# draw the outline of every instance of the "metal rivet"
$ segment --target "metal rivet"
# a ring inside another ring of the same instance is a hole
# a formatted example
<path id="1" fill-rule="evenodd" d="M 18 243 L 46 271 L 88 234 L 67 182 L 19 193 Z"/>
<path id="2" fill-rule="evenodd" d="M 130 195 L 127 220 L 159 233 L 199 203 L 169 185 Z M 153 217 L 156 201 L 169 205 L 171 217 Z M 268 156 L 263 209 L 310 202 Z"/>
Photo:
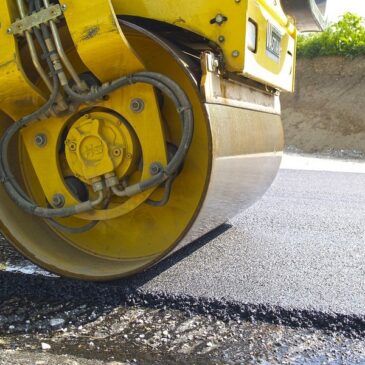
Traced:
<path id="1" fill-rule="evenodd" d="M 130 109 L 135 113 L 139 113 L 143 111 L 144 109 L 144 101 L 142 99 L 138 98 L 131 100 Z"/>
<path id="2" fill-rule="evenodd" d="M 45 134 L 41 133 L 36 135 L 34 140 L 36 145 L 40 148 L 44 147 L 47 143 L 47 138 Z"/>
<path id="3" fill-rule="evenodd" d="M 222 43 L 225 41 L 225 37 L 221 35 L 222 36 L 219 36 L 218 40 L 221 44 Z"/>
<path id="4" fill-rule="evenodd" d="M 12 34 L 13 32 L 14 31 L 10 28 L 8 28 L 7 31 L 8 34 Z"/>
<path id="5" fill-rule="evenodd" d="M 236 58 L 239 57 L 240 53 L 238 50 L 234 50 L 232 53 L 232 56 Z"/>
<path id="6" fill-rule="evenodd" d="M 55 194 L 52 198 L 52 204 L 57 208 L 62 208 L 65 204 L 65 197 L 61 194 Z"/>
<path id="7" fill-rule="evenodd" d="M 62 4 L 61 7 L 61 8 L 64 12 L 67 8 L 67 5 L 66 4 Z"/>
<path id="8" fill-rule="evenodd" d="M 120 148 L 116 148 L 112 150 L 114 151 L 112 152 L 114 157 L 120 157 L 122 154 L 122 152 Z"/>
<path id="9" fill-rule="evenodd" d="M 76 151 L 77 147 L 76 143 L 74 142 L 69 142 L 69 150 L 73 152 Z"/>

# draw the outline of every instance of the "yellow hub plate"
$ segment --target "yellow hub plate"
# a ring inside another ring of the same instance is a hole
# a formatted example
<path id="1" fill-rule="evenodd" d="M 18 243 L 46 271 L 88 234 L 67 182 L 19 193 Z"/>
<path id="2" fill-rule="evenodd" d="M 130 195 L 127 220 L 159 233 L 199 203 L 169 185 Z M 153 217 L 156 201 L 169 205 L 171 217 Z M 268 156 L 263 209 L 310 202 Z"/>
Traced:
<path id="1" fill-rule="evenodd" d="M 130 172 L 137 157 L 136 138 L 132 129 L 123 118 L 119 117 L 113 113 L 94 112 L 85 114 L 73 124 L 66 138 L 65 147 L 67 161 L 74 175 L 85 182 L 91 184 L 92 179 L 111 173 L 115 172 L 119 179 L 120 179 Z"/>

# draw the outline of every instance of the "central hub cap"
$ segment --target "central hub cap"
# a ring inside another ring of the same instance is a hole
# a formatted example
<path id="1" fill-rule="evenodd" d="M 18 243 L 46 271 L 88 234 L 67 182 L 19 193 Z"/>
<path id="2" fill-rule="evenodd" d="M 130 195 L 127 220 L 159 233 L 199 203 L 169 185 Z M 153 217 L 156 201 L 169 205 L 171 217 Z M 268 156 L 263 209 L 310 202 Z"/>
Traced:
<path id="1" fill-rule="evenodd" d="M 70 168 L 75 176 L 87 183 L 90 184 L 92 179 L 114 172 L 120 178 L 129 173 L 133 166 L 137 156 L 136 149 L 136 139 L 132 130 L 126 121 L 113 114 L 102 112 L 92 112 L 81 117 L 73 124 L 68 133 L 65 144 L 66 158 Z"/>
<path id="2" fill-rule="evenodd" d="M 101 137 L 97 136 L 86 136 L 81 142 L 79 151 L 81 157 L 83 161 L 91 163 L 101 162 L 104 158 L 108 158 L 107 155 L 107 151 L 105 151 L 105 146 L 106 142 Z"/>

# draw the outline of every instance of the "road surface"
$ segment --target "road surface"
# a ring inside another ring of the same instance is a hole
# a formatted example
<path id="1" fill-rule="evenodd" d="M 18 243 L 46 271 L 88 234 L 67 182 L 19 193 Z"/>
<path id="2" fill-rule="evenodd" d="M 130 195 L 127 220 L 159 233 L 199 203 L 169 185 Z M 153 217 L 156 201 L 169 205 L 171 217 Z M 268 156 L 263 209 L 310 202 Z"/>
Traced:
<path id="1" fill-rule="evenodd" d="M 0 307 L 0 332 L 18 339 L 13 343 L 28 344 L 34 351 L 42 340 L 54 341 L 55 331 L 68 329 L 71 334 L 81 326 L 91 326 L 84 336 L 96 335 L 94 322 L 101 318 L 107 332 L 123 317 L 139 305 L 148 310 L 163 309 L 164 314 L 150 322 L 162 324 L 157 333 L 165 333 L 162 328 L 167 318 L 180 317 L 173 322 L 181 323 L 180 315 L 192 317 L 201 324 L 209 318 L 204 333 L 211 333 L 211 341 L 203 341 L 207 348 L 217 349 L 215 343 L 221 343 L 221 357 L 214 358 L 216 364 L 230 364 L 261 359 L 270 363 L 320 363 L 332 353 L 335 363 L 365 363 L 365 164 L 302 158 L 287 156 L 277 179 L 269 191 L 261 201 L 226 224 L 168 258 L 155 267 L 129 280 L 106 284 L 82 283 L 48 276 L 10 252 L 4 259 L 4 270 L 0 276 L 0 296 L 5 304 Z M 222 329 L 214 328 L 218 320 L 230 329 L 231 320 L 239 326 L 230 334 L 242 345 L 238 362 L 233 362 L 232 348 L 223 337 L 219 341 L 216 337 Z M 268 352 L 253 351 L 246 342 L 248 337 L 256 341 L 257 331 L 261 334 L 257 340 L 260 348 L 270 346 Z M 142 326 L 133 344 L 146 341 Z M 24 339 L 25 332 L 34 332 L 36 340 Z M 57 354 L 63 354 L 61 345 L 56 341 L 52 347 L 58 348 Z M 176 351 L 177 344 L 171 345 L 162 352 Z M 118 311 L 125 305 L 131 309 L 121 315 Z M 118 342 L 124 341 L 126 346 L 131 343 L 124 337 L 119 337 Z M 0 348 L 10 350 L 9 342 L 2 346 L 0 338 Z M 299 352 L 305 347 L 312 357 Z M 130 321 L 123 325 L 123 331 L 130 327 Z M 38 317 L 31 314 L 33 310 L 42 314 Z M 199 355 L 212 352 L 200 349 Z M 101 360 L 110 358 L 105 355 L 96 357 Z M 189 356 L 198 350 L 196 344 Z M 288 350 L 297 347 L 295 355 Z M 228 357 L 223 360 L 224 347 Z M 160 341 L 163 346 L 169 341 Z"/>

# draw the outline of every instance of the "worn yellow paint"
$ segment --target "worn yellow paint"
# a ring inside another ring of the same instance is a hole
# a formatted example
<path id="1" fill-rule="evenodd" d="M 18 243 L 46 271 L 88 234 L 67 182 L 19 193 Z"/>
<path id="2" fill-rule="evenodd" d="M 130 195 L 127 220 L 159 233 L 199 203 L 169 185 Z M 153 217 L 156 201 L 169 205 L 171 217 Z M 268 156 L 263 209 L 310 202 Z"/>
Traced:
<path id="1" fill-rule="evenodd" d="M 82 0 L 65 0 L 61 3 L 68 7 L 64 14 L 65 18 L 78 53 L 87 68 L 91 71 L 103 82 L 111 81 L 123 75 L 144 70 L 144 66 L 138 56 L 130 46 L 121 29 L 118 22 L 110 0 L 93 0 L 91 5 L 90 1 Z"/>
<path id="2" fill-rule="evenodd" d="M 14 37 L 8 34 L 7 30 L 18 15 L 14 1 L 10 0 L 4 0 L 0 2 L 0 44 L 1 48 L 0 57 L 0 109 L 11 117 L 16 120 L 36 110 L 44 101 L 44 99 L 38 90 L 30 82 L 26 76 L 23 69 L 17 44 Z"/>
<path id="3" fill-rule="evenodd" d="M 238 73 L 267 85 L 287 91 L 294 91 L 295 50 L 296 32 L 295 28 L 283 11 L 278 0 L 209 0 L 197 0 L 188 3 L 184 0 L 135 0 L 131 1 L 117 0 L 112 0 L 114 8 L 117 14 L 148 18 L 168 23 L 186 29 L 202 36 L 217 44 L 221 49 L 224 56 L 225 66 L 228 71 Z M 278 63 L 272 60 L 266 53 L 266 46 L 268 23 L 274 25 L 283 35 L 280 58 Z M 247 23 L 250 18 L 258 25 L 258 49 L 256 53 L 251 52 L 247 47 L 246 40 L 246 33 Z M 211 24 L 211 20 L 219 14 L 223 15 L 228 19 L 221 25 Z M 218 40 L 223 36 L 224 42 Z"/>
<path id="4" fill-rule="evenodd" d="M 144 65 L 130 46 L 118 23 L 110 1 L 100 0 L 94 1 L 92 6 L 86 1 L 70 1 L 63 2 L 66 7 L 65 16 L 68 28 L 75 45 L 77 52 L 83 63 L 83 67 L 91 71 L 103 82 L 112 81 L 121 76 L 144 70 Z M 167 156 L 162 123 L 155 92 L 153 87 L 148 85 L 137 85 L 124 88 L 110 95 L 110 100 L 97 104 L 121 114 L 129 121 L 137 135 L 141 146 L 144 159 L 144 168 L 141 176 L 143 180 L 150 178 L 149 165 L 157 161 L 165 165 Z M 43 192 L 49 202 L 52 198 L 55 194 L 64 194 L 67 206 L 78 202 L 65 184 L 59 161 L 58 150 L 59 139 L 69 119 L 64 118 L 51 118 L 31 125 L 22 131 L 22 137 L 33 168 L 42 187 Z M 111 209 L 82 215 L 83 219 L 95 219 L 102 220 L 114 218 L 127 213 L 145 201 L 155 189 L 151 189 L 146 192 L 130 199 L 129 204 L 120 204 Z M 145 109 L 143 113 L 133 114 L 130 109 L 131 99 L 141 97 L 145 103 Z M 47 135 L 47 146 L 39 149 L 34 142 L 34 138 L 39 132 Z M 9 40 L 14 38 L 7 35 Z M 108 170 L 109 165 L 104 168 Z"/>
<path id="5" fill-rule="evenodd" d="M 133 32 L 127 36 L 132 41 L 133 45 L 142 56 L 148 70 L 164 73 L 177 82 L 186 92 L 193 105 L 195 120 L 195 128 L 193 142 L 185 161 L 183 170 L 174 183 L 173 193 L 167 206 L 160 208 L 152 207 L 143 203 L 147 197 L 156 200 L 161 199 L 163 189 L 138 195 L 125 204 L 118 199 L 113 199 L 107 211 L 97 211 L 92 214 L 59 220 L 63 225 L 80 227 L 85 224 L 85 220 L 95 219 L 101 221 L 92 231 L 82 234 L 67 234 L 54 230 L 63 241 L 65 245 L 69 244 L 92 256 L 105 257 L 114 260 L 122 260 L 126 271 L 135 260 L 141 260 L 137 267 L 142 267 L 155 260 L 157 256 L 172 247 L 190 225 L 191 221 L 201 204 L 201 198 L 205 191 L 210 169 L 209 158 L 211 151 L 209 136 L 209 128 L 203 106 L 196 88 L 186 74 L 182 66 L 175 61 L 170 53 L 147 38 Z M 173 104 L 166 98 L 162 112 L 164 116 L 164 131 L 167 136 L 162 136 L 162 125 L 157 118 L 158 104 L 153 100 L 147 98 L 149 92 L 146 85 L 134 85 L 120 90 L 110 95 L 110 99 L 102 102 L 99 106 L 110 108 L 121 114 L 129 121 L 142 144 L 141 148 L 143 155 L 143 179 L 149 178 L 149 162 L 160 161 L 166 165 L 166 157 L 163 137 L 177 146 L 181 138 L 181 124 Z M 39 130 L 27 128 L 23 131 L 23 140 L 26 145 L 22 152 L 24 164 L 23 169 L 28 180 L 28 188 L 37 202 L 44 204 L 44 194 L 48 197 L 57 192 L 56 188 L 67 197 L 67 205 L 75 201 L 65 189 L 60 180 L 61 167 L 56 158 L 56 142 L 65 121 L 49 120 L 51 121 L 40 121 L 38 127 L 46 132 L 50 139 L 45 151 L 32 144 L 32 136 Z M 136 97 L 144 99 L 146 113 L 133 113 L 129 107 L 130 100 Z"/>
<path id="6" fill-rule="evenodd" d="M 150 178 L 149 165 L 157 161 L 166 166 L 167 159 L 164 133 L 160 118 L 160 114 L 155 100 L 155 96 L 147 85 L 134 85 L 119 90 L 110 95 L 110 100 L 99 103 L 97 107 L 103 107 L 112 110 L 126 118 L 132 127 L 138 138 L 144 159 L 144 164 L 141 179 L 145 180 Z M 77 200 L 65 185 L 59 161 L 59 139 L 68 122 L 68 118 L 53 118 L 55 119 L 41 121 L 23 130 L 22 137 L 33 168 L 37 175 L 39 182 L 48 201 L 52 201 L 52 197 L 56 194 L 64 194 L 67 205 L 76 204 Z M 143 194 L 131 198 L 127 205 L 121 204 L 111 207 L 106 211 L 101 210 L 78 216 L 88 220 L 103 220 L 115 218 L 129 212 L 145 201 L 155 189 L 151 189 Z M 136 97 L 142 98 L 145 102 L 145 108 L 143 113 L 134 113 L 129 109 L 130 101 Z M 47 137 L 47 145 L 42 148 L 37 147 L 34 142 L 34 136 L 39 133 L 44 133 Z"/>

